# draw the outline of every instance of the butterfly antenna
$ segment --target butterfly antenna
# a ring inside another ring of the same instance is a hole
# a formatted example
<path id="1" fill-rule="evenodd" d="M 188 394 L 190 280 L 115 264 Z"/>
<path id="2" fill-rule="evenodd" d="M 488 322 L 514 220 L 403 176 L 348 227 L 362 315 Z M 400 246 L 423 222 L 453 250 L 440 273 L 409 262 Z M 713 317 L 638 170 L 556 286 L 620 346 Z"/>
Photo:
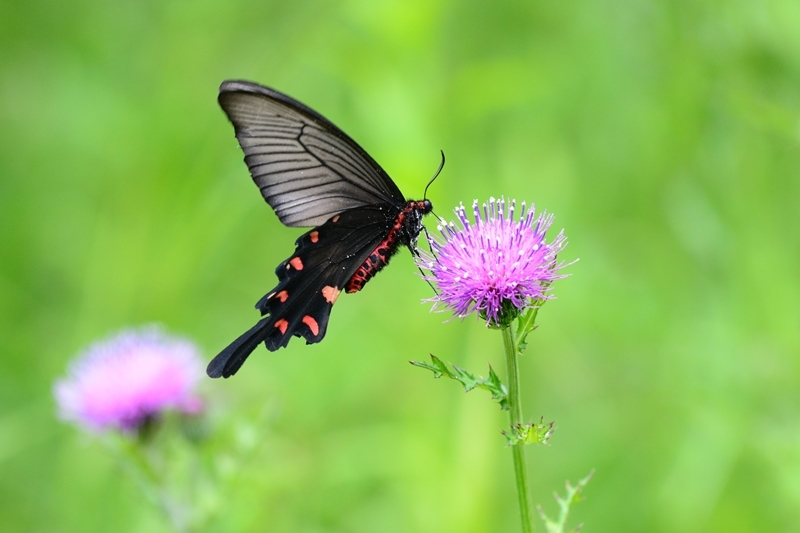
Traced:
<path id="1" fill-rule="evenodd" d="M 440 150 L 441 156 L 441 161 L 439 166 L 437 170 L 434 175 L 428 183 L 425 188 L 423 196 L 423 199 L 427 199 L 427 191 L 430 186 L 435 180 L 439 175 L 443 168 L 445 164 L 445 155 L 443 151 L 444 150 Z"/>
<path id="2" fill-rule="evenodd" d="M 437 170 L 434 175 L 425 187 L 423 196 L 423 200 L 427 200 L 427 191 L 430 186 L 435 180 L 439 175 L 443 168 L 445 164 L 445 155 L 443 151 L 444 150 L 440 150 L 441 156 L 441 161 L 439 166 Z M 444 220 L 440 217 L 435 212 L 431 211 L 431 212 L 437 219 L 440 223 L 444 223 Z"/>
<path id="3" fill-rule="evenodd" d="M 441 156 L 441 161 L 437 170 L 424 189 L 423 200 L 427 200 L 427 191 L 430 186 L 440 174 L 445 164 L 445 156 L 443 150 L 440 150 Z M 422 224 L 421 228 L 425 233 L 427 242 L 437 262 L 438 262 L 438 258 L 433 252 L 433 248 L 431 245 L 432 240 L 426 227 Z M 418 263 L 418 268 L 423 278 L 429 285 L 435 294 L 438 295 L 438 292 L 426 275 L 422 268 Z M 415 249 L 412 249 L 412 254 L 416 257 L 420 257 L 419 251 Z M 432 211 L 430 212 L 442 223 L 442 218 Z"/>

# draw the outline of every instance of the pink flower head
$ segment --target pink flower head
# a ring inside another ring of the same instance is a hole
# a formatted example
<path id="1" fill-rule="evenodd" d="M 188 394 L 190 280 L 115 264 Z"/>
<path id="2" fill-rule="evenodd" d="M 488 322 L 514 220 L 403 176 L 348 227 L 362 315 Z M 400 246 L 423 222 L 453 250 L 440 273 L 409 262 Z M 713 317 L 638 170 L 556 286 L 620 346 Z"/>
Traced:
<path id="1" fill-rule="evenodd" d="M 125 430 L 137 429 L 148 419 L 167 409 L 174 409 L 192 414 L 203 408 L 200 400 L 192 391 L 202 374 L 202 365 L 196 346 L 188 340 L 166 335 L 158 327 L 150 326 L 136 330 L 126 330 L 92 345 L 70 365 L 68 376 L 54 383 L 54 392 L 61 418 L 72 421 L 93 430 L 104 430 L 110 428 Z"/>
<path id="2" fill-rule="evenodd" d="M 545 240 L 545 233 L 552 224 L 553 216 L 543 212 L 537 218 L 533 207 L 527 211 L 523 202 L 518 222 L 514 220 L 516 202 L 512 201 L 506 214 L 504 199 L 496 200 L 491 198 L 488 205 L 484 203 L 481 210 L 476 199 L 473 204 L 474 224 L 470 223 L 463 204 L 454 210 L 461 226 L 450 223 L 439 227 L 441 238 L 430 238 L 433 255 L 422 253 L 419 267 L 431 273 L 424 278 L 438 286 L 439 294 L 428 300 L 434 303 L 434 309 L 441 306 L 449 308 L 460 318 L 476 311 L 492 325 L 498 325 L 508 318 L 513 318 L 523 310 L 549 298 L 547 291 L 552 282 L 565 276 L 557 273 L 565 265 L 557 263 L 557 256 L 564 248 L 567 242 L 562 230 L 549 244 Z"/>

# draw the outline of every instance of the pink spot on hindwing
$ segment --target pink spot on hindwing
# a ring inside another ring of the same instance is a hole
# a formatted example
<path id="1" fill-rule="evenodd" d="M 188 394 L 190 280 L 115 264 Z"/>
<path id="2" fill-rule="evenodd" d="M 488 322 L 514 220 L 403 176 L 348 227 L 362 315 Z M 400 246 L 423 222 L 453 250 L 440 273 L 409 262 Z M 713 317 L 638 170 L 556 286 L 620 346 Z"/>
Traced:
<path id="1" fill-rule="evenodd" d="M 324 286 L 321 292 L 323 296 L 328 303 L 332 304 L 336 301 L 340 294 L 341 290 L 335 287 L 331 286 Z"/>
<path id="2" fill-rule="evenodd" d="M 319 326 L 317 322 L 314 318 L 309 315 L 303 316 L 302 322 L 308 326 L 312 334 L 316 337 L 319 333 Z"/>

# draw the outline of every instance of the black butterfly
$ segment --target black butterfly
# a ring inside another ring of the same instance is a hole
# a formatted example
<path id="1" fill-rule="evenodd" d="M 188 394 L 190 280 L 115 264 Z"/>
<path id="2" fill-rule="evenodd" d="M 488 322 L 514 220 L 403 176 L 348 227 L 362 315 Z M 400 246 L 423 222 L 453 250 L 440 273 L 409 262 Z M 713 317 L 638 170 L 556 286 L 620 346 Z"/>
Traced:
<path id="1" fill-rule="evenodd" d="M 233 342 L 210 362 L 206 371 L 211 378 L 234 375 L 252 351 L 262 342 L 271 352 L 286 346 L 292 336 L 304 337 L 308 344 L 321 341 L 325 335 L 331 309 L 341 291 L 349 293 L 360 291 L 370 278 L 383 268 L 403 244 L 415 252 L 417 238 L 422 228 L 421 218 L 433 209 L 429 200 L 406 201 L 400 190 L 381 167 L 355 142 L 327 119 L 301 103 L 273 89 L 245 81 L 225 81 L 220 85 L 219 103 L 232 123 L 251 175 L 266 200 L 285 226 L 317 226 L 297 239 L 295 253 L 275 268 L 279 284 L 255 305 L 264 318 Z"/>

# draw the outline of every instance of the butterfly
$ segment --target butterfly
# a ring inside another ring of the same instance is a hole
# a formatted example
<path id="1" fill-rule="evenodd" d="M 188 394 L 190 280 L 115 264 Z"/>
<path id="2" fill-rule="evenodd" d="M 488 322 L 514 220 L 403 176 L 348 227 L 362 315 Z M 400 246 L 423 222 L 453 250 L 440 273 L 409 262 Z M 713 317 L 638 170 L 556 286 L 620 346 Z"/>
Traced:
<path id="1" fill-rule="evenodd" d="M 231 80 L 221 83 L 218 101 L 232 124 L 253 180 L 282 223 L 290 227 L 314 227 L 297 239 L 295 252 L 275 269 L 279 284 L 255 304 L 263 318 L 218 354 L 207 367 L 207 374 L 214 378 L 234 375 L 254 349 L 263 342 L 270 352 L 286 346 L 292 336 L 303 337 L 308 344 L 320 342 L 325 336 L 331 310 L 341 292 L 352 293 L 360 291 L 369 280 L 386 265 L 401 246 L 406 246 L 415 254 L 417 238 L 422 229 L 422 217 L 432 211 L 432 202 L 407 200 L 385 171 L 350 137 L 323 116 L 301 103 L 278 91 L 252 82 Z"/>

